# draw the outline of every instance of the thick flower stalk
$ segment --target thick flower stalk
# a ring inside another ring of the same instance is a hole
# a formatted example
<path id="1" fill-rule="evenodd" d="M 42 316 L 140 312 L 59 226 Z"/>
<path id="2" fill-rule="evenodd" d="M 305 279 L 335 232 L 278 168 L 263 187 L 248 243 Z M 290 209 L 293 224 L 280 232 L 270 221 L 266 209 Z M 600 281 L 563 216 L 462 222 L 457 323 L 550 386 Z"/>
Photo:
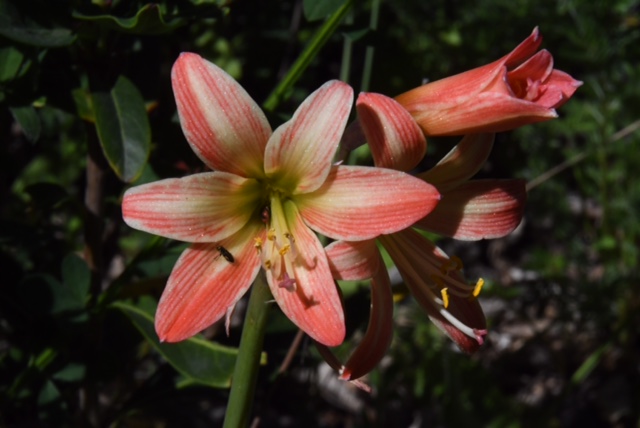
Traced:
<path id="1" fill-rule="evenodd" d="M 433 210 L 440 196 L 432 185 L 401 172 L 377 168 L 331 165 L 351 108 L 353 95 L 350 87 L 338 81 L 328 82 L 308 97 L 297 110 L 291 119 L 273 132 L 263 112 L 238 83 L 218 67 L 191 53 L 183 53 L 172 69 L 172 81 L 182 128 L 192 149 L 212 171 L 181 178 L 168 179 L 132 188 L 125 193 L 122 208 L 125 222 L 134 228 L 167 237 L 193 243 L 180 257 L 169 278 L 157 311 L 155 324 L 160 340 L 172 342 L 190 337 L 228 314 L 249 287 L 261 268 L 265 270 L 271 293 L 283 312 L 297 325 L 315 340 L 329 346 L 339 345 L 345 336 L 344 314 L 325 251 L 314 231 L 338 240 L 359 241 L 404 229 Z"/>
<path id="2" fill-rule="evenodd" d="M 530 36 L 508 54 L 496 61 L 478 68 L 426 84 L 397 96 L 396 100 L 411 113 L 426 135 L 459 135 L 484 132 L 498 132 L 512 129 L 528 124 L 552 119 L 557 117 L 556 109 L 568 101 L 582 82 L 576 80 L 566 73 L 553 68 L 553 56 L 546 50 L 537 51 L 543 40 L 536 26 Z"/>
<path id="3" fill-rule="evenodd" d="M 455 239 L 472 240 L 505 236 L 521 222 L 526 196 L 524 182 L 520 180 L 468 180 L 482 167 L 493 145 L 493 134 L 473 134 L 467 136 L 431 170 L 419 175 L 422 180 L 429 181 L 439 189 L 443 198 L 432 212 L 415 223 L 414 227 L 429 230 Z M 433 322 L 439 327 L 465 352 L 474 352 L 483 343 L 486 332 L 486 322 L 477 298 L 483 284 L 482 278 L 474 284 L 467 284 L 462 274 L 462 262 L 456 257 L 449 257 L 422 234 L 411 227 L 400 231 L 380 236 L 378 240 L 387 250 L 412 294 L 426 311 Z M 383 294 L 379 288 L 389 282 L 374 240 L 355 242 L 334 242 L 327 249 L 332 269 L 337 279 L 359 279 L 372 278 L 372 313 L 369 327 L 362 342 L 344 366 L 340 366 L 323 350 L 329 362 L 340 371 L 342 379 L 353 380 L 371 370 L 388 349 L 391 336 L 390 292 Z M 359 119 L 371 150 L 376 166 L 408 171 L 415 167 L 426 151 L 426 139 L 418 126 L 406 110 L 393 99 L 377 94 L 360 94 L 357 103 Z"/>

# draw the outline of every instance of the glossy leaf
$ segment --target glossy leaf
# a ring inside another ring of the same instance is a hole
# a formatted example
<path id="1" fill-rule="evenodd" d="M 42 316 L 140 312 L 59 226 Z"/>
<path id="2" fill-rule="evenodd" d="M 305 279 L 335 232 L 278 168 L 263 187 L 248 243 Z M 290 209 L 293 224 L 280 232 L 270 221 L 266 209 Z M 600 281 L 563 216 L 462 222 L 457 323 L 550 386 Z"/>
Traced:
<path id="1" fill-rule="evenodd" d="M 98 135 L 105 155 L 112 169 L 124 181 L 129 182 L 133 181 L 141 174 L 149 155 L 151 135 L 150 127 L 143 98 L 134 84 L 121 75 L 112 90 L 108 93 L 102 92 L 94 93 L 92 99 Z"/>
<path id="2" fill-rule="evenodd" d="M 187 378 L 187 383 L 198 383 L 217 388 L 229 388 L 237 354 L 237 349 L 223 346 L 198 337 L 194 337 L 178 343 L 161 343 L 155 331 L 153 317 L 145 311 L 128 303 L 116 302 L 113 306 L 123 311 L 141 333 L 164 358 L 180 373 Z"/>

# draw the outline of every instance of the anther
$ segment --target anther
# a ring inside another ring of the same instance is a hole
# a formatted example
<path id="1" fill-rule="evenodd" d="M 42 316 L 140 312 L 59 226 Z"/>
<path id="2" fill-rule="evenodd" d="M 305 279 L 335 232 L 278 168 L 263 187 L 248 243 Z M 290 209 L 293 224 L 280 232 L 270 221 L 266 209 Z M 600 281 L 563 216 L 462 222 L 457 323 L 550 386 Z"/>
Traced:
<path id="1" fill-rule="evenodd" d="M 484 284 L 484 280 L 481 278 L 479 278 L 477 282 L 473 291 L 473 296 L 477 298 L 480 293 Z"/>
<path id="2" fill-rule="evenodd" d="M 448 288 L 447 289 L 446 287 L 441 289 L 441 293 L 444 309 L 448 308 L 449 303 Z"/>

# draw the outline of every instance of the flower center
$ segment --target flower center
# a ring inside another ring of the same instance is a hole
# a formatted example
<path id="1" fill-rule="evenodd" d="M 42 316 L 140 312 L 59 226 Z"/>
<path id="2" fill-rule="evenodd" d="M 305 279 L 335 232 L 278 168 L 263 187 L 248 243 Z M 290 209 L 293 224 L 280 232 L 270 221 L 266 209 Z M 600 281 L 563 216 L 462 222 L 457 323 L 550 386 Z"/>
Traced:
<path id="1" fill-rule="evenodd" d="M 294 263 L 299 262 L 299 256 L 295 238 L 292 234 L 290 224 L 296 214 L 293 202 L 284 197 L 281 192 L 272 190 L 269 205 L 264 208 L 261 217 L 267 228 L 266 242 L 256 239 L 256 247 L 260 253 L 264 269 L 271 272 L 277 285 L 290 291 L 295 291 L 297 286 L 294 268 Z"/>

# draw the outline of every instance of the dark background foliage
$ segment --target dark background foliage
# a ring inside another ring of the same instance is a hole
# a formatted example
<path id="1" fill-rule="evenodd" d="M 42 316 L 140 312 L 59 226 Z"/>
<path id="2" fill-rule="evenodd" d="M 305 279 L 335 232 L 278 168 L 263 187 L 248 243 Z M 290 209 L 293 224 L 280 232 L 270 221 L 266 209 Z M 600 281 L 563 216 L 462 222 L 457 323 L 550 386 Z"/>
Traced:
<path id="1" fill-rule="evenodd" d="M 538 25 L 558 67 L 585 82 L 573 99 L 560 110 L 560 119 L 501 134 L 482 176 L 527 178 L 531 188 L 524 223 L 507 239 L 473 243 L 440 240 L 439 245 L 462 258 L 470 282 L 481 275 L 488 283 L 481 297 L 491 328 L 488 341 L 474 357 L 461 354 L 439 333 L 397 283 L 396 336 L 388 356 L 367 380 L 374 390 L 369 396 L 334 378 L 305 339 L 288 365 L 280 367 L 297 332 L 287 320 L 272 310 L 254 411 L 262 426 L 350 426 L 635 427 L 640 423 L 640 298 L 637 294 L 640 190 L 637 169 L 640 164 L 640 5 L 637 1 L 539 0 L 357 2 L 305 71 L 268 112 L 273 125 L 281 124 L 308 93 L 330 78 L 346 78 L 354 88 L 395 95 L 417 85 L 487 63 L 506 54 Z M 57 426 L 219 426 L 224 415 L 231 367 L 241 329 L 242 307 L 238 308 L 229 338 L 218 324 L 198 338 L 179 345 L 159 345 L 150 326 L 153 307 L 183 245 L 130 230 L 121 220 L 120 199 L 128 185 L 201 171 L 204 167 L 187 146 L 177 121 L 170 82 L 171 65 L 181 51 L 194 51 L 217 63 L 240 81 L 258 103 L 265 102 L 328 16 L 345 2 L 340 0 L 271 2 L 240 0 L 124 1 L 0 0 L 0 425 L 14 427 Z M 344 285 L 351 341 L 342 348 L 347 354 L 367 324 L 369 291 L 362 285 Z M 455 140 L 430 138 L 428 162 L 435 162 Z"/>

